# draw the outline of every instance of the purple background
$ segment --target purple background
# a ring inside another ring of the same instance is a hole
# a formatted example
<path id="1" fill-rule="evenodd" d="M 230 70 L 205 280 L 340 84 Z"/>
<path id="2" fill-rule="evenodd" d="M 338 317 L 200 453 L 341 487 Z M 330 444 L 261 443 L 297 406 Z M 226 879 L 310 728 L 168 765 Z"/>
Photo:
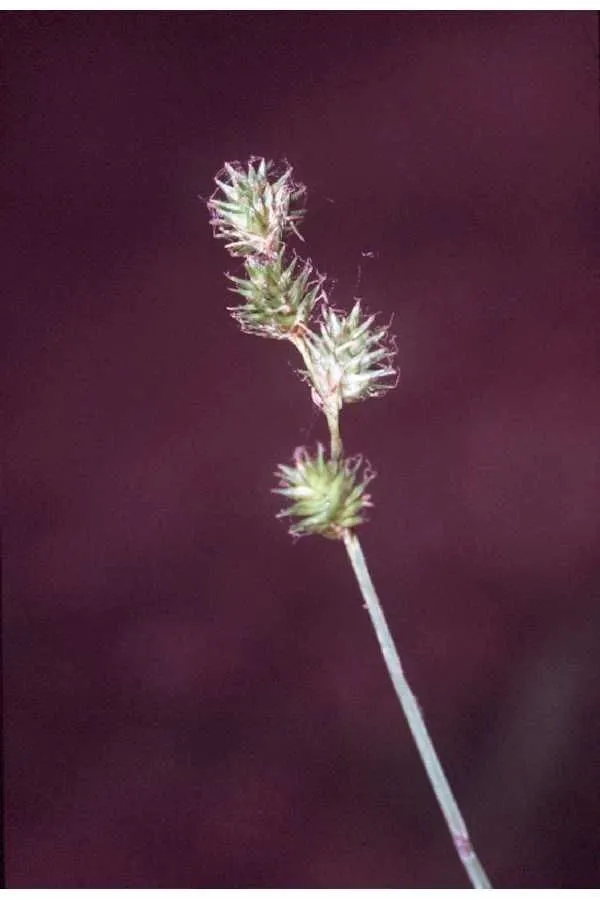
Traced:
<path id="1" fill-rule="evenodd" d="M 309 538 L 294 544 L 278 520 L 273 471 L 299 444 L 325 437 L 288 345 L 242 336 L 228 315 L 225 270 L 236 266 L 211 236 L 203 203 L 224 160 L 286 156 L 309 189 L 304 251 L 336 282 L 331 299 L 341 307 L 357 295 L 394 324 L 402 373 L 399 388 L 385 399 L 348 408 L 341 421 L 347 450 L 364 453 L 378 470 L 371 523 L 360 532 L 389 620 L 481 858 L 498 887 L 592 887 L 600 882 L 600 859 L 599 244 L 597 37 L 595 14 L 62 14 L 3 15 L 5 207 L 15 220 L 5 238 L 10 297 L 7 353 L 8 486 L 4 616 L 7 879 L 9 887 L 452 887 L 467 886 L 393 694 L 341 545 Z"/>

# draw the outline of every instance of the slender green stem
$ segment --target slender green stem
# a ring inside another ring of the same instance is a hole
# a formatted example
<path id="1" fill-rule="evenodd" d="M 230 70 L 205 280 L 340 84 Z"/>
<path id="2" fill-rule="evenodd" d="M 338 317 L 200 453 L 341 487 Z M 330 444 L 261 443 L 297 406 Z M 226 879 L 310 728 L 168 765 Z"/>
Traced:
<path id="1" fill-rule="evenodd" d="M 334 393 L 329 401 L 325 402 L 317 397 L 319 401 L 317 405 L 322 409 L 326 417 L 330 434 L 330 454 L 332 459 L 336 460 L 340 458 L 342 454 L 342 444 L 339 425 L 339 418 L 340 408 L 337 393 Z M 313 377 L 313 360 L 304 338 L 300 335 L 294 334 L 289 337 L 290 342 L 294 345 L 302 357 L 313 383 L 315 383 L 317 379 Z M 316 396 L 313 388 L 313 397 Z"/>
<path id="2" fill-rule="evenodd" d="M 433 745 L 417 701 L 406 679 L 396 647 L 370 576 L 360 542 L 354 533 L 348 530 L 344 534 L 344 543 L 367 609 L 371 618 L 388 671 L 438 802 L 446 821 L 458 855 L 474 888 L 490 889 L 491 885 L 484 870 L 473 849 L 465 823 Z"/>
<path id="3" fill-rule="evenodd" d="M 298 351 L 302 357 L 303 361 L 306 366 L 309 373 L 312 371 L 312 360 L 306 343 L 302 335 L 293 332 L 288 338 L 288 339 Z"/>
<path id="4" fill-rule="evenodd" d="M 336 399 L 336 404 L 335 408 L 325 410 L 327 420 L 330 434 L 331 456 L 333 460 L 339 459 L 342 454 L 342 444 L 339 426 L 339 412 Z"/>

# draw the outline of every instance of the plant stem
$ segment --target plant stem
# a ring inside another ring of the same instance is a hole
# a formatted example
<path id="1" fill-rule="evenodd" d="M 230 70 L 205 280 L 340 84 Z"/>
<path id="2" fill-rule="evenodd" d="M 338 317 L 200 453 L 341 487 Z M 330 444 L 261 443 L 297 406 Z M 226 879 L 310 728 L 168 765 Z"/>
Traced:
<path id="1" fill-rule="evenodd" d="M 466 826 L 434 747 L 419 706 L 405 676 L 398 653 L 369 573 L 360 542 L 352 531 L 346 530 L 344 534 L 344 543 L 367 609 L 371 618 L 388 671 L 438 802 L 446 821 L 458 855 L 474 888 L 490 890 L 491 884 L 472 847 Z"/>
<path id="2" fill-rule="evenodd" d="M 317 406 L 322 409 L 326 417 L 330 434 L 330 454 L 332 459 L 336 460 L 340 458 L 342 454 L 342 444 L 339 425 L 339 417 L 340 407 L 338 398 L 335 392 L 329 402 L 325 402 L 315 394 L 313 388 L 313 399 Z M 317 379 L 313 378 L 313 360 L 309 350 L 303 337 L 297 334 L 293 334 L 288 338 L 301 355 L 308 372 L 314 383 Z"/>
<path id="3" fill-rule="evenodd" d="M 336 402 L 335 408 L 325 410 L 327 420 L 330 434 L 330 441 L 331 445 L 330 454 L 332 459 L 336 460 L 340 458 L 342 454 L 342 445 L 339 426 L 339 409 Z"/>

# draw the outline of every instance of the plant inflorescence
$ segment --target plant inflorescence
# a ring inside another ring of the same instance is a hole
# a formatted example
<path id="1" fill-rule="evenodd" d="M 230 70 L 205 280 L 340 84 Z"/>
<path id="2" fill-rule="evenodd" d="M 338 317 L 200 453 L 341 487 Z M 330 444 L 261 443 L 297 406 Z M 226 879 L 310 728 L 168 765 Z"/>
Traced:
<path id="1" fill-rule="evenodd" d="M 344 405 L 383 395 L 396 386 L 395 346 L 387 325 L 376 324 L 376 316 L 365 314 L 358 299 L 349 311 L 333 308 L 326 292 L 326 281 L 309 260 L 301 260 L 285 242 L 292 236 L 302 239 L 298 229 L 304 214 L 305 188 L 294 180 L 290 165 L 277 167 L 263 158 L 253 158 L 245 165 L 227 162 L 215 179 L 217 187 L 208 204 L 214 236 L 226 242 L 226 250 L 243 264 L 243 274 L 229 275 L 232 290 L 243 302 L 228 309 L 244 333 L 291 342 L 301 356 L 303 366 L 298 373 L 309 386 L 313 402 L 325 414 L 330 436 L 329 452 L 319 443 L 313 453 L 301 446 L 293 453 L 293 463 L 278 466 L 276 491 L 291 503 L 278 516 L 291 518 L 290 533 L 295 536 L 312 534 L 343 541 L 380 645 L 388 671 L 460 859 L 474 888 L 490 888 L 490 883 L 472 847 L 465 824 L 430 737 L 418 703 L 408 683 L 372 581 L 355 528 L 363 523 L 372 504 L 367 488 L 375 474 L 360 456 L 345 456 L 338 422 Z"/>

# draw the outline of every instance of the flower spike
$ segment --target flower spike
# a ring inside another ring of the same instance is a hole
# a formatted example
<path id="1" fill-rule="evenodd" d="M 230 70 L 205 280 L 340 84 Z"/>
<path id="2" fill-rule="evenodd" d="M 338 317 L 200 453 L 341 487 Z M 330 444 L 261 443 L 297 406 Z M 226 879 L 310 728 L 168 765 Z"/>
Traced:
<path id="1" fill-rule="evenodd" d="M 207 204 L 211 214 L 211 223 L 215 237 L 226 240 L 226 247 L 232 256 L 254 256 L 272 258 L 279 249 L 285 233 L 291 230 L 299 236 L 296 225 L 303 216 L 303 209 L 295 207 L 306 189 L 292 180 L 292 168 L 288 167 L 279 177 L 275 176 L 272 163 L 261 158 L 249 161 L 247 171 L 238 163 L 226 163 L 224 168 L 215 179 L 217 189 Z"/>
<path id="2" fill-rule="evenodd" d="M 389 337 L 389 326 L 373 327 L 375 315 L 363 319 L 359 299 L 348 315 L 323 305 L 320 334 L 309 333 L 306 340 L 310 362 L 309 368 L 303 374 L 311 384 L 314 403 L 324 410 L 340 410 L 344 404 L 356 402 L 367 398 L 380 396 L 396 386 L 398 374 L 392 363 L 396 352 L 393 342 Z"/>
<path id="3" fill-rule="evenodd" d="M 281 485 L 273 491 L 293 500 L 292 505 L 278 514 L 278 517 L 294 517 L 297 521 L 288 529 L 293 536 L 317 534 L 334 539 L 341 539 L 347 531 L 364 522 L 364 511 L 372 505 L 370 496 L 366 492 L 366 487 L 375 476 L 367 465 L 361 480 L 358 479 L 358 471 L 362 464 L 362 457 L 358 456 L 347 459 L 326 459 L 323 446 L 319 443 L 316 456 L 312 457 L 304 447 L 295 450 L 293 466 L 280 465 L 277 470 Z"/>
<path id="4" fill-rule="evenodd" d="M 321 289 L 324 278 L 314 270 L 311 263 L 307 260 L 301 267 L 299 259 L 295 257 L 288 265 L 284 260 L 285 251 L 283 247 L 272 259 L 264 260 L 249 256 L 245 263 L 246 278 L 228 276 L 235 286 L 231 290 L 241 295 L 245 301 L 243 305 L 228 308 L 244 332 L 261 336 L 281 339 L 289 337 L 300 328 L 307 325 L 317 300 L 324 296 Z"/>

